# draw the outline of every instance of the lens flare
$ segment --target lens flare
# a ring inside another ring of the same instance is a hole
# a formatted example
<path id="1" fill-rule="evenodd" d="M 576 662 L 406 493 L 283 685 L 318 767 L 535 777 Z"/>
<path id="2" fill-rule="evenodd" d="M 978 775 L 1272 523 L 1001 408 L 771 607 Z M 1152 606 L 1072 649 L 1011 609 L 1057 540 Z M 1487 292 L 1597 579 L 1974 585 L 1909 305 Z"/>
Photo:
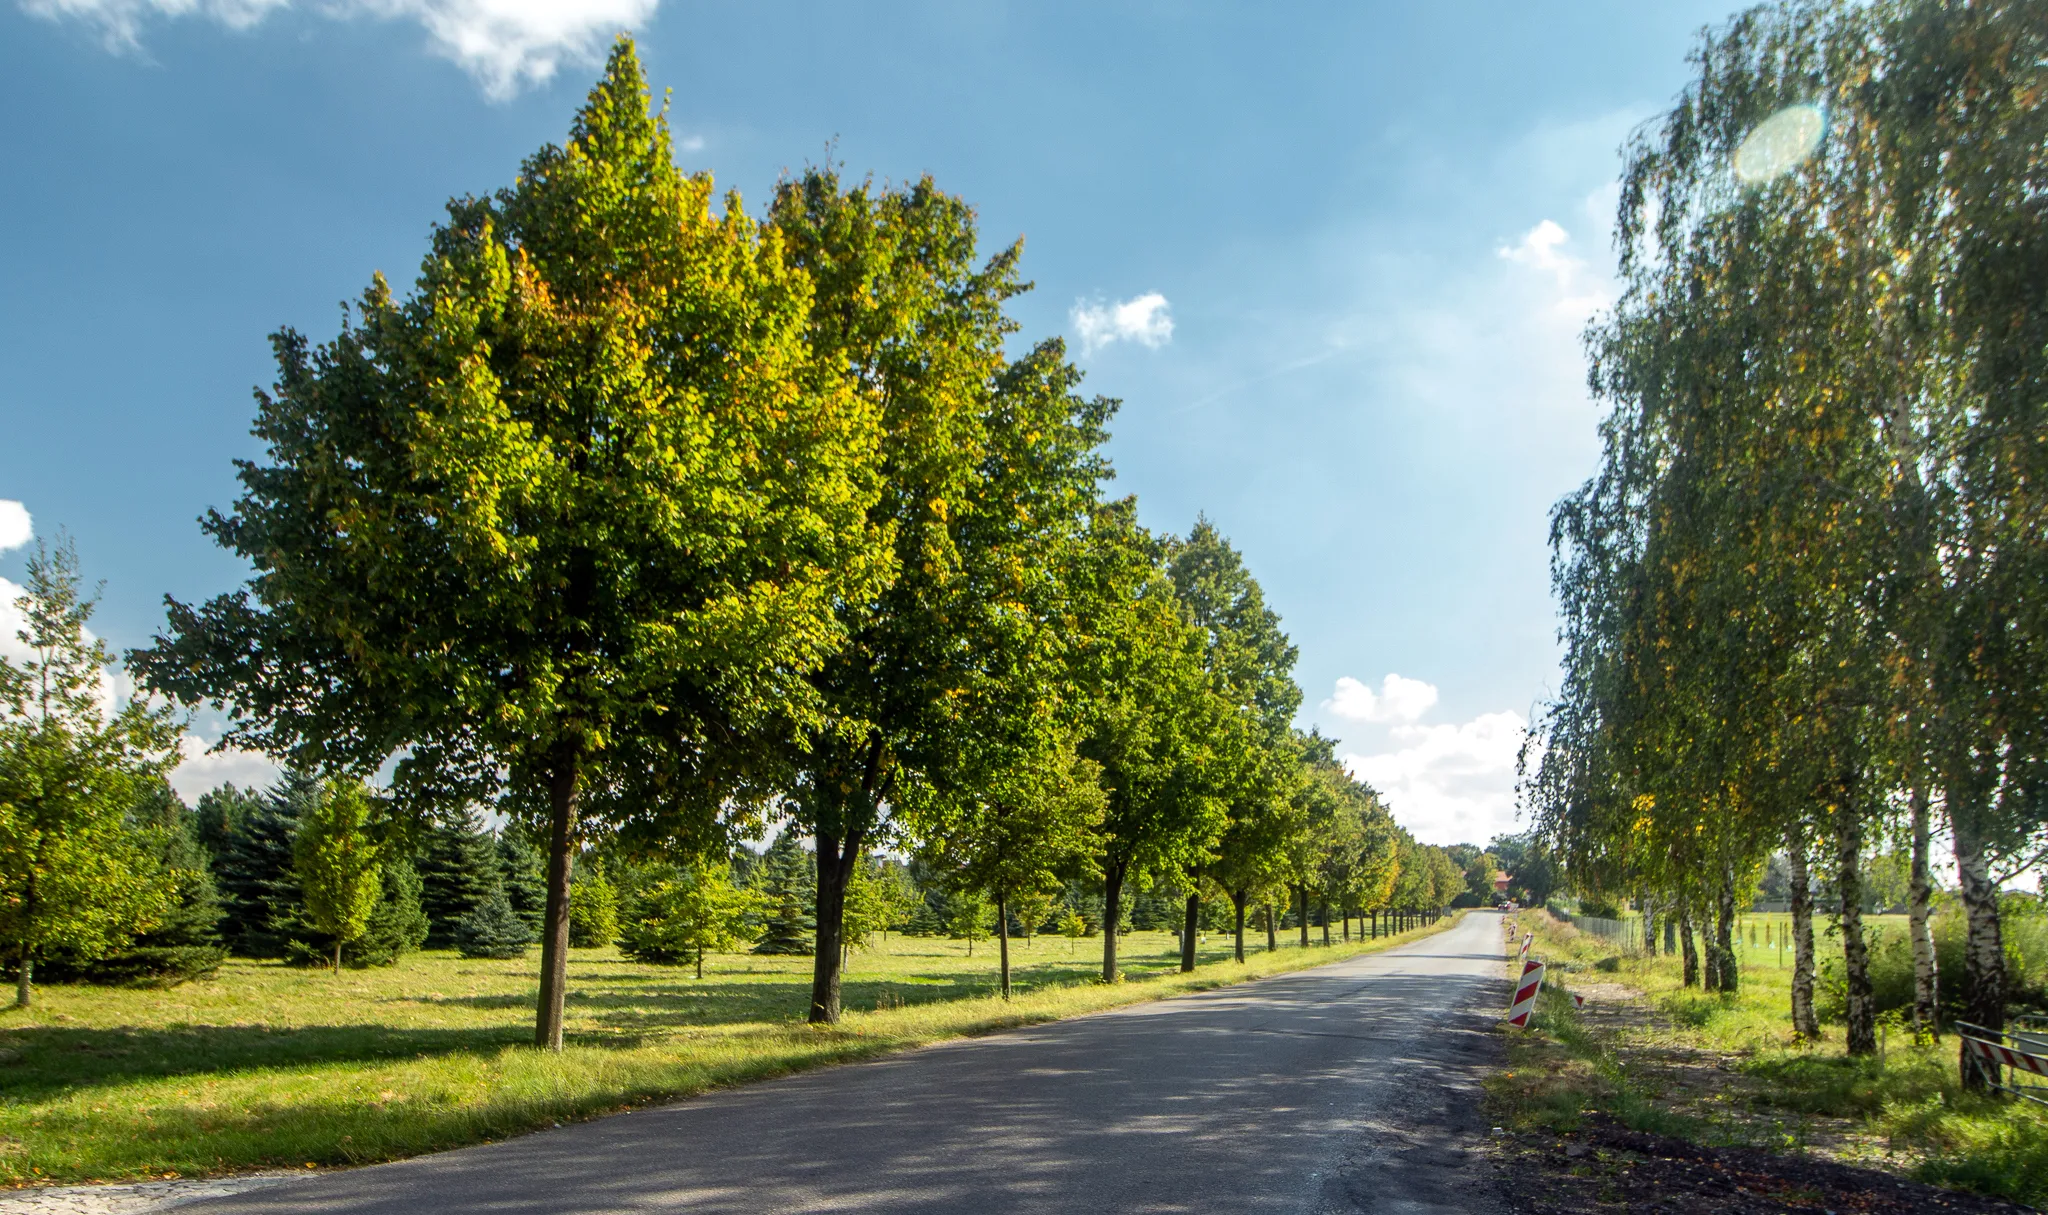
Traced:
<path id="1" fill-rule="evenodd" d="M 1747 185 L 1762 184 L 1794 168 L 1814 152 L 1825 134 L 1827 123 L 1826 114 L 1819 106 L 1799 103 L 1777 111 L 1752 130 L 1735 152 L 1733 166 L 1737 178 Z"/>

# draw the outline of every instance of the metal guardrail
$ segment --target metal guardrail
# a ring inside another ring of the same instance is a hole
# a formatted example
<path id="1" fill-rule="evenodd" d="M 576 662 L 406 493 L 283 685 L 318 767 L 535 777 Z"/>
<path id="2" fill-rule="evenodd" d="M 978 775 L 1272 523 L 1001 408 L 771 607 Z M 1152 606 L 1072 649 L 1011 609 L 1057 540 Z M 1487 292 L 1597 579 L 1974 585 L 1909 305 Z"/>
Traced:
<path id="1" fill-rule="evenodd" d="M 1966 1022 L 1954 1022 L 1960 1038 L 1978 1067 L 1984 1070 L 1991 1087 L 2039 1104 L 2048 1105 L 2048 1028 L 2031 1019 L 2022 1019 L 2014 1030 L 1992 1030 Z"/>

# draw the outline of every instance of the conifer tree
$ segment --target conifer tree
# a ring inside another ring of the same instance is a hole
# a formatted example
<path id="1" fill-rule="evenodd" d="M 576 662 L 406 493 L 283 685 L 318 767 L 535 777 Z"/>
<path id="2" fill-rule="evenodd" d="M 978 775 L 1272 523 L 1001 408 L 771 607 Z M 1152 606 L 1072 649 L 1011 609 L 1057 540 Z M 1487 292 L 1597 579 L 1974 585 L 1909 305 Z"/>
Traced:
<path id="1" fill-rule="evenodd" d="M 812 956 L 815 950 L 815 923 L 810 910 L 812 903 L 807 853 L 798 845 L 794 831 L 786 827 L 762 859 L 755 876 L 755 888 L 760 894 L 765 908 L 761 934 L 752 951 L 758 954 Z"/>
<path id="2" fill-rule="evenodd" d="M 533 933 L 526 923 L 516 915 L 502 885 L 489 888 L 477 905 L 457 922 L 452 933 L 453 943 L 464 958 L 509 959 L 524 956 L 533 940 Z"/>
<path id="3" fill-rule="evenodd" d="M 382 894 L 382 869 L 385 849 L 374 799 L 355 781 L 343 781 L 330 784 L 312 812 L 301 819 L 294 841 L 294 863 L 304 902 L 306 923 L 331 939 L 333 971 L 339 975 L 343 948 L 365 936 Z"/>
<path id="4" fill-rule="evenodd" d="M 543 926 L 547 896 L 545 858 L 526 839 L 523 833 L 515 828 L 508 828 L 499 834 L 496 843 L 501 882 L 515 913 L 537 934 Z"/>
<path id="5" fill-rule="evenodd" d="M 290 936 L 299 923 L 302 898 L 294 866 L 292 843 L 301 816 L 319 795 L 319 781 L 304 771 L 287 769 L 277 784 L 245 806 L 238 825 L 228 837 L 217 867 L 217 882 L 228 913 L 224 922 L 230 950 L 239 955 L 254 957 L 284 957 Z"/>
<path id="6" fill-rule="evenodd" d="M 496 842 L 480 826 L 471 813 L 452 821 L 432 822 L 422 832 L 414 863 L 422 884 L 421 904 L 431 926 L 426 943 L 430 947 L 443 947 L 453 944 L 455 925 L 486 900 L 493 889 L 504 885 Z"/>

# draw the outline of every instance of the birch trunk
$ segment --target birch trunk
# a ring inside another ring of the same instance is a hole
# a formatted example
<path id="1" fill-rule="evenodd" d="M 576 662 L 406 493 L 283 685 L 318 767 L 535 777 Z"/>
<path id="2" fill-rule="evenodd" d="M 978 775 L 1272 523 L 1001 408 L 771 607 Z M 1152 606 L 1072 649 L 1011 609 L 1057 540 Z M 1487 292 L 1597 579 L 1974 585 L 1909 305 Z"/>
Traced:
<path id="1" fill-rule="evenodd" d="M 1700 964 L 1695 945 L 1690 905 L 1682 902 L 1679 906 L 1679 935 L 1682 954 L 1682 986 L 1693 987 L 1700 984 Z"/>
<path id="2" fill-rule="evenodd" d="M 1724 872 L 1717 899 L 1716 949 L 1719 955 L 1718 976 L 1722 993 L 1733 993 L 1740 990 L 1740 977 L 1734 945 L 1734 935 L 1736 928 L 1736 904 L 1733 875 Z"/>
<path id="3" fill-rule="evenodd" d="M 1916 785 L 1912 792 L 1911 821 L 1912 840 L 1909 906 L 1909 928 L 1914 964 L 1915 993 L 1913 1017 L 1916 1042 L 1939 1039 L 1937 963 L 1931 933 L 1929 910 L 1932 890 L 1929 862 L 1930 839 L 1929 798 L 1925 785 Z"/>
<path id="4" fill-rule="evenodd" d="M 1812 894 L 1806 841 L 1803 832 L 1793 829 L 1787 839 L 1790 894 L 1791 927 L 1794 940 L 1794 963 L 1791 992 L 1791 1011 L 1795 1035 L 1803 1039 L 1815 1039 L 1820 1035 L 1814 1002 L 1815 948 L 1812 918 Z"/>
<path id="5" fill-rule="evenodd" d="M 1969 813 L 1958 814 L 1951 810 L 1951 825 L 1962 898 L 1967 919 L 1964 986 L 1964 1020 L 1994 1033 L 2003 1029 L 2006 978 L 1996 883 L 1990 875 L 1985 841 Z M 2000 1080 L 1996 1070 L 1973 1059 L 1965 1047 L 1962 1052 L 1962 1077 L 1966 1088 L 1983 1093 Z"/>
<path id="6" fill-rule="evenodd" d="M 1845 795 L 1836 808 L 1837 883 L 1840 894 L 1840 923 L 1845 965 L 1847 1053 L 1852 1057 L 1876 1053 L 1875 1008 L 1868 966 L 1868 954 L 1861 921 L 1862 882 L 1860 866 L 1863 833 L 1861 821 L 1845 788 Z"/>

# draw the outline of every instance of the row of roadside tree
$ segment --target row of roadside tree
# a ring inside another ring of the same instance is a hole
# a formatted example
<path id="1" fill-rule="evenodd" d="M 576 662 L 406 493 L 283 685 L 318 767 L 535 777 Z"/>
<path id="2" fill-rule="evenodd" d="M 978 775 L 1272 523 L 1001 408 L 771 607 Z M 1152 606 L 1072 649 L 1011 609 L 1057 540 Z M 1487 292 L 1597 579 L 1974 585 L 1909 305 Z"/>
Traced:
<path id="1" fill-rule="evenodd" d="M 30 565 L 35 661 L 10 670 L 5 804 L 29 895 L 0 929 L 27 975 L 46 946 L 101 953 L 169 897 L 116 846 L 138 792 L 177 758 L 175 707 L 217 706 L 229 720 L 219 745 L 254 749 L 323 779 L 329 792 L 298 828 L 299 872 L 324 874 L 305 911 L 336 963 L 377 904 L 389 849 L 423 823 L 490 813 L 533 841 L 543 859 L 537 1044 L 559 1049 L 577 860 L 587 849 L 687 861 L 677 896 L 717 881 L 735 842 L 779 829 L 808 841 L 814 869 L 812 1021 L 838 1019 L 849 901 L 867 858 L 914 853 L 947 888 L 985 893 L 998 916 L 1075 880 L 1098 881 L 1106 924 L 1139 889 L 1172 884 L 1193 926 L 1205 896 L 1229 902 L 1240 944 L 1247 911 L 1276 896 L 1297 914 L 1439 908 L 1468 883 L 1449 856 L 1405 837 L 1372 790 L 1347 776 L 1326 739 L 1296 730 L 1295 650 L 1238 554 L 1207 521 L 1179 537 L 1146 530 L 1131 498 L 1110 498 L 1103 446 L 1115 402 L 1085 396 L 1058 340 L 1019 346 L 1005 303 L 1023 291 L 1017 245 L 980 255 L 973 211 L 926 180 L 886 189 L 818 167 L 781 182 L 760 219 L 677 166 L 630 42 L 622 38 L 563 146 L 544 148 L 495 196 L 453 200 L 407 297 L 377 277 L 333 341 L 276 334 L 277 383 L 256 400 L 261 459 L 240 463 L 241 497 L 202 526 L 254 571 L 244 588 L 197 605 L 169 601 L 168 627 L 127 662 L 145 693 L 108 718 L 69 551 L 42 549 Z M 62 757 L 90 752 L 108 780 L 64 782 Z M 53 671 L 72 682 L 71 701 L 35 700 Z M 1102 977 L 1117 980 L 1117 932 L 1103 932 Z M 60 905 L 101 927 L 52 929 Z"/>
<path id="2" fill-rule="evenodd" d="M 1625 294 L 1589 337 L 1593 386 L 1610 404 L 1599 472 L 1553 514 L 1554 582 L 1564 620 L 1565 680 L 1531 740 L 1524 785 L 1548 841 L 1580 889 L 1634 897 L 1704 935 L 1703 981 L 1727 990 L 1739 982 L 1730 933 L 1767 856 L 1784 855 L 1796 946 L 1793 1024 L 1815 1034 L 1812 869 L 1826 868 L 1843 957 L 1848 1051 L 1876 1051 L 1860 866 L 1881 839 L 1908 852 L 1916 1025 L 1937 1031 L 1938 984 L 1961 980 L 1963 1020 L 1997 1031 L 2007 1014 L 1999 887 L 2043 858 L 2048 841 L 2048 379 L 2048 32 L 2036 3 L 1802 0 L 1751 10 L 1703 37 L 1679 103 L 1626 147 L 1617 236 Z M 1935 845 L 1947 837 L 1968 924 L 1962 975 L 1937 975 L 1928 919 Z"/>

